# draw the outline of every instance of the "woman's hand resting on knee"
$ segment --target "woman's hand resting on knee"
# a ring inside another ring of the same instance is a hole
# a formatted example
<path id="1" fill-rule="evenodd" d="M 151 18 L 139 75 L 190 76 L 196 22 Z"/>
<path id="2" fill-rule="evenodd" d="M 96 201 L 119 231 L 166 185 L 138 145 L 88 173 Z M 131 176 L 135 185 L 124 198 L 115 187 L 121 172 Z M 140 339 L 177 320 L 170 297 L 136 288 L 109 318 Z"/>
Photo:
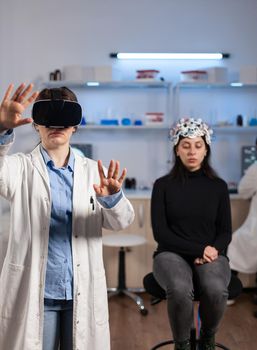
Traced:
<path id="1" fill-rule="evenodd" d="M 203 257 L 201 258 L 196 258 L 194 262 L 195 264 L 199 265 L 212 262 L 218 258 L 218 252 L 215 247 L 210 246 L 206 246 L 204 250 Z"/>
<path id="2" fill-rule="evenodd" d="M 194 260 L 194 264 L 197 265 L 201 265 L 207 263 L 207 261 L 203 258 L 197 258 Z"/>

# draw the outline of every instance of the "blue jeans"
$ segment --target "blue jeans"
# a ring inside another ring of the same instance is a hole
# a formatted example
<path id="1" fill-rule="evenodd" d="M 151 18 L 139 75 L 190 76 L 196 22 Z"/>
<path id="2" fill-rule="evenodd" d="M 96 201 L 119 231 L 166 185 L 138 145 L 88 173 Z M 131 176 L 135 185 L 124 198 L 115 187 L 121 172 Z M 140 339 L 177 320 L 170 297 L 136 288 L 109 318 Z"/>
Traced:
<path id="1" fill-rule="evenodd" d="M 180 342 L 190 339 L 190 331 L 193 320 L 193 307 L 194 291 L 193 276 L 199 288 L 200 294 L 199 310 L 201 321 L 201 327 L 205 335 L 213 336 L 216 333 L 219 323 L 225 311 L 228 294 L 228 287 L 231 275 L 228 259 L 224 256 L 219 256 L 215 261 L 201 265 L 196 265 L 190 263 L 180 256 L 171 252 L 163 252 L 154 257 L 153 272 L 155 278 L 160 285 L 166 292 L 168 313 L 170 325 L 173 333 L 174 340 Z"/>
<path id="2" fill-rule="evenodd" d="M 72 341 L 73 319 L 73 300 L 59 300 L 45 299 L 44 304 L 44 317 L 43 340 L 43 350 L 72 350 Z"/>

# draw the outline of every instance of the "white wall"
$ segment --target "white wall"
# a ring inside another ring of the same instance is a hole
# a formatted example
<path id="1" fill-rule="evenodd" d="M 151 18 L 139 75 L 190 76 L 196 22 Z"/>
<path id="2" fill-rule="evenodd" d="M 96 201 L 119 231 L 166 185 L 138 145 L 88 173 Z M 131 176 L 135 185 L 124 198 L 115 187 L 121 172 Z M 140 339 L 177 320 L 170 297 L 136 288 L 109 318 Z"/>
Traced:
<path id="1" fill-rule="evenodd" d="M 160 51 L 183 52 L 218 51 L 231 53 L 231 58 L 221 63 L 229 69 L 231 79 L 236 79 L 240 66 L 246 64 L 257 64 L 257 45 L 255 39 L 257 32 L 257 0 L 251 0 L 145 0 L 132 0 L 128 1 L 114 0 L 76 0 L 72 1 L 62 0 L 49 1 L 28 0 L 18 1 L 10 0 L 0 2 L 0 41 L 1 45 L 0 72 L 0 90 L 1 96 L 10 82 L 17 84 L 22 81 L 30 81 L 39 82 L 47 79 L 50 71 L 71 64 L 95 65 L 112 64 L 123 72 L 123 79 L 134 78 L 136 68 L 158 68 L 166 79 L 176 81 L 180 70 L 203 67 L 203 63 L 195 62 L 149 62 L 117 63 L 109 58 L 109 53 L 117 51 Z M 221 163 L 224 146 L 228 151 L 233 148 L 234 140 L 228 143 L 221 143 L 222 149 L 215 144 L 214 157 L 219 169 L 226 179 L 239 181 L 240 173 L 238 162 L 231 164 L 232 171 L 227 170 L 228 162 Z M 16 144 L 13 150 L 28 150 L 37 142 L 29 126 L 17 132 Z M 141 170 L 138 165 L 140 158 L 136 158 L 138 144 L 131 142 L 124 158 L 132 175 Z M 98 155 L 106 159 L 119 156 L 123 157 L 124 152 L 120 151 L 114 154 L 114 145 L 108 148 L 108 142 L 105 142 L 103 151 Z M 153 176 L 160 175 L 155 172 L 148 178 L 149 171 L 143 174 L 148 183 Z M 103 135 L 98 135 L 94 142 L 101 144 Z M 160 174 L 166 166 L 163 162 L 160 168 Z M 215 61 L 208 65 L 218 65 Z M 240 151 L 237 145 L 236 154 Z M 203 105 L 209 103 L 202 100 Z"/>
<path id="2" fill-rule="evenodd" d="M 256 64 L 257 56 L 257 46 L 253 39 L 257 31 L 257 23 L 256 19 L 257 7 L 256 0 L 186 0 L 133 0 L 129 1 L 111 0 L 75 0 L 71 2 L 66 0 L 45 1 L 31 0 L 20 1 L 11 0 L 1 2 L 0 9 L 0 21 L 1 63 L 0 67 L 1 81 L 1 90 L 10 81 L 18 82 L 22 80 L 30 81 L 40 77 L 46 78 L 51 70 L 64 65 L 77 63 L 89 65 L 106 64 L 113 62 L 108 56 L 111 51 L 171 51 L 175 52 L 184 51 L 219 51 L 231 53 L 231 57 L 225 64 L 232 70 L 238 70 L 241 64 Z M 169 63 L 170 71 L 182 66 L 181 62 Z"/>

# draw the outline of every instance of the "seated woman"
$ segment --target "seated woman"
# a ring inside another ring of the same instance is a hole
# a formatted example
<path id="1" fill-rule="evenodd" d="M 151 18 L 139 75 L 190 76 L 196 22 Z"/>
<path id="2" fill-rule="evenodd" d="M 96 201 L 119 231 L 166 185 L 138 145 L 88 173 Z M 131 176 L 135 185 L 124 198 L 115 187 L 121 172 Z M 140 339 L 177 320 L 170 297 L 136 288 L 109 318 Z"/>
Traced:
<path id="1" fill-rule="evenodd" d="M 212 130 L 200 119 L 189 119 L 181 119 L 171 131 L 171 137 L 175 159 L 173 168 L 169 174 L 156 180 L 152 193 L 151 208 L 152 225 L 154 237 L 158 244 L 157 250 L 154 255 L 153 272 L 156 279 L 162 288 L 166 291 L 168 314 L 171 328 L 174 337 L 176 350 L 190 350 L 190 331 L 193 320 L 194 285 L 196 284 L 200 292 L 200 304 L 199 309 L 201 320 L 200 343 L 199 350 L 215 350 L 215 335 L 225 310 L 228 294 L 228 287 L 231 274 L 228 260 L 225 254 L 226 249 L 231 239 L 231 217 L 229 196 L 226 183 L 216 175 L 209 163 L 211 138 Z"/>

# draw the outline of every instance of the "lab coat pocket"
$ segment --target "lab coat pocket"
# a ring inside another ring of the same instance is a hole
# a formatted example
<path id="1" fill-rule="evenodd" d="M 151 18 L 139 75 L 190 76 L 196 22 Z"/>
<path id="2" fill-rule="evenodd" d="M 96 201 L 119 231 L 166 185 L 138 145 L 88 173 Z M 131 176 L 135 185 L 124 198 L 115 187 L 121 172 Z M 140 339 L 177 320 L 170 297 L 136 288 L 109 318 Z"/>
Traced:
<path id="1" fill-rule="evenodd" d="M 18 321 L 23 319 L 25 314 L 28 295 L 29 283 L 29 273 L 28 268 L 22 265 L 18 265 L 10 263 L 4 266 L 1 274 L 0 285 L 0 317 L 8 319 L 14 319 Z"/>
<path id="2" fill-rule="evenodd" d="M 105 273 L 100 274 L 102 275 L 98 275 L 94 276 L 94 316 L 96 324 L 101 325 L 105 324 L 108 320 L 108 304 L 107 295 L 106 282 Z"/>

